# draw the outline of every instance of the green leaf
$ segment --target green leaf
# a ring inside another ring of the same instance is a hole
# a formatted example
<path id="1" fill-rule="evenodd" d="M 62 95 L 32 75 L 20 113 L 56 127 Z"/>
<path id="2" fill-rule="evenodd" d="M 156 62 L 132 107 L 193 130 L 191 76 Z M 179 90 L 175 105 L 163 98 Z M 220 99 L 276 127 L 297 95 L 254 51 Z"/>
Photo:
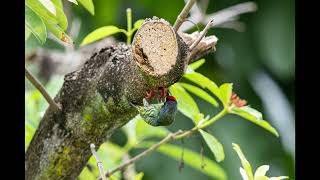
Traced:
<path id="1" fill-rule="evenodd" d="M 217 162 L 220 162 L 224 160 L 225 156 L 222 144 L 212 135 L 200 129 L 201 130 L 199 130 L 201 134 L 205 140 L 206 144 L 207 144 L 214 155 Z"/>
<path id="2" fill-rule="evenodd" d="M 157 137 L 161 138 L 166 136 L 170 131 L 164 127 L 155 127 L 148 125 L 139 115 L 139 118 L 137 119 L 136 128 L 135 126 L 136 134 L 138 141 L 140 141 L 147 138 L 153 137 Z"/>
<path id="3" fill-rule="evenodd" d="M 73 3 L 77 5 L 78 5 L 77 1 L 75 0 L 68 0 L 68 1 Z"/>
<path id="4" fill-rule="evenodd" d="M 208 78 L 201 74 L 196 72 L 192 72 L 188 73 L 185 73 L 183 77 L 189 80 L 203 88 L 206 88 L 212 93 L 220 99 L 221 102 L 222 100 L 220 93 L 220 90 L 218 86 L 212 81 Z"/>
<path id="5" fill-rule="evenodd" d="M 252 172 L 252 169 L 250 164 L 247 160 L 243 153 L 242 153 L 241 149 L 238 144 L 232 143 L 233 148 L 236 152 L 241 162 L 242 166 L 246 173 L 249 179 L 250 180 L 254 180 Z"/>
<path id="6" fill-rule="evenodd" d="M 188 91 L 194 94 L 204 100 L 212 104 L 213 106 L 218 107 L 219 104 L 218 103 L 215 99 L 206 92 L 200 88 L 197 87 L 190 84 L 184 83 L 178 83 L 184 88 Z"/>
<path id="7" fill-rule="evenodd" d="M 47 0 L 39 0 L 40 3 L 50 12 L 55 15 L 56 15 L 56 9 L 53 3 L 51 2 L 53 1 Z"/>
<path id="8" fill-rule="evenodd" d="M 125 31 L 115 26 L 103 26 L 105 27 L 101 27 L 95 30 L 86 36 L 82 42 L 81 45 L 85 45 L 101 39 L 106 37 L 120 32 L 124 32 L 125 34 Z"/>
<path id="9" fill-rule="evenodd" d="M 95 175 L 86 167 L 82 170 L 82 171 L 80 175 L 79 176 L 79 180 L 95 180 L 97 179 Z"/>
<path id="10" fill-rule="evenodd" d="M 222 168 L 216 163 L 210 159 L 206 157 L 203 157 L 199 154 L 191 150 L 184 148 L 183 150 L 184 154 L 183 158 L 185 163 L 186 164 L 195 169 L 215 179 L 224 180 L 228 179 L 227 178 L 226 174 Z M 178 161 L 180 161 L 182 150 L 182 148 L 174 145 L 168 144 L 162 144 L 157 150 L 157 151 L 170 157 Z M 140 145 L 141 146 L 147 148 L 154 144 L 154 143 L 149 142 L 145 142 Z M 201 166 L 202 164 L 206 164 L 205 165 L 202 169 Z"/>
<path id="11" fill-rule="evenodd" d="M 196 70 L 197 69 L 205 63 L 205 59 L 202 59 L 198 60 L 190 64 L 189 65 L 190 68 L 194 70 Z"/>
<path id="12" fill-rule="evenodd" d="M 46 26 L 51 33 L 55 36 L 62 41 L 66 43 L 71 44 L 73 43 L 73 41 L 70 36 L 69 36 L 65 33 L 63 29 L 61 29 L 58 25 L 45 22 Z"/>
<path id="13" fill-rule="evenodd" d="M 63 8 L 62 1 L 60 0 L 52 0 L 53 3 L 55 7 L 57 12 L 56 16 L 57 22 L 58 20 L 58 25 L 63 29 L 61 30 L 66 31 L 68 26 L 68 21 L 66 16 L 63 10 Z"/>
<path id="14" fill-rule="evenodd" d="M 94 5 L 92 1 L 93 0 L 78 0 L 79 3 L 80 1 L 80 3 L 85 9 L 89 11 L 91 15 L 94 15 L 95 14 L 94 9 Z"/>
<path id="15" fill-rule="evenodd" d="M 177 83 L 176 83 L 170 87 L 170 91 L 172 95 L 176 97 L 178 106 L 178 110 L 183 114 L 191 119 L 196 123 L 198 122 L 195 119 L 195 115 L 196 117 L 200 112 L 196 103 L 190 95 L 185 90 L 182 86 Z"/>
<path id="16" fill-rule="evenodd" d="M 50 12 L 37 0 L 26 0 L 25 2 L 28 7 L 30 8 L 45 21 L 48 22 L 57 24 L 58 22 L 55 16 L 55 15 Z"/>
<path id="17" fill-rule="evenodd" d="M 31 33 L 31 31 L 27 26 L 26 24 L 25 27 L 25 41 L 27 41 Z"/>
<path id="18" fill-rule="evenodd" d="M 33 10 L 26 6 L 25 7 L 25 26 L 27 26 L 27 27 L 38 40 L 41 44 L 44 44 L 46 40 L 47 36 L 46 29 L 45 25 L 40 17 L 32 11 Z"/>
<path id="19" fill-rule="evenodd" d="M 144 19 L 141 19 L 137 20 L 134 24 L 134 26 L 133 31 L 134 31 L 140 28 L 142 24 L 143 24 L 145 20 Z"/>
<path id="20" fill-rule="evenodd" d="M 276 129 L 271 126 L 267 121 L 258 118 L 263 117 L 259 115 L 258 116 L 256 110 L 253 110 L 253 108 L 246 107 L 236 108 L 238 107 L 233 107 L 230 113 L 238 115 L 256 124 L 261 127 L 262 127 L 267 130 L 273 134 L 277 137 L 279 137 L 279 135 Z M 253 111 L 253 115 L 252 113 Z"/>
<path id="21" fill-rule="evenodd" d="M 220 91 L 221 98 L 222 102 L 223 103 L 225 108 L 229 107 L 229 105 L 231 98 L 232 92 L 232 88 L 233 84 L 231 83 L 225 83 L 223 84 L 219 87 Z"/>
<path id="22" fill-rule="evenodd" d="M 136 176 L 135 174 L 134 180 L 142 180 L 142 179 L 144 175 L 144 174 L 145 173 L 142 172 L 138 173 Z"/>
<path id="23" fill-rule="evenodd" d="M 257 177 L 261 176 L 265 176 L 267 171 L 269 170 L 269 165 L 263 165 L 259 167 L 258 167 L 254 174 L 254 179 L 256 180 Z"/>

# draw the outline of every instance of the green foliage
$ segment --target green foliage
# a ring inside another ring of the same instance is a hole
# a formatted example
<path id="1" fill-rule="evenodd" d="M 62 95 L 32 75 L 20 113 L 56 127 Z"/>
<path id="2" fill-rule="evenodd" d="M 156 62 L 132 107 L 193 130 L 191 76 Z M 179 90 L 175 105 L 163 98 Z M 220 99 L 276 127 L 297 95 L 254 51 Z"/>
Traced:
<path id="1" fill-rule="evenodd" d="M 251 166 L 248 160 L 247 160 L 240 147 L 238 144 L 232 143 L 233 148 L 236 152 L 240 160 L 242 167 L 240 167 L 240 173 L 243 179 L 244 180 L 277 180 L 288 179 L 288 177 L 287 176 L 271 177 L 270 178 L 264 175 L 266 174 L 266 173 L 269 169 L 269 165 L 263 165 L 257 168 L 257 169 L 253 175 Z"/>
<path id="2" fill-rule="evenodd" d="M 199 130 L 202 136 L 209 147 L 211 151 L 214 155 L 217 162 L 220 162 L 224 160 L 225 156 L 222 144 L 212 135 L 203 130 L 199 129 L 201 130 Z"/>
<path id="3" fill-rule="evenodd" d="M 25 27 L 26 39 L 28 39 L 28 37 L 30 34 L 30 32 L 43 44 L 45 41 L 47 37 L 46 28 L 44 23 L 40 17 L 35 13 L 34 13 L 32 9 L 26 6 L 25 7 Z"/>
<path id="4" fill-rule="evenodd" d="M 68 36 L 66 32 L 68 25 L 68 21 L 66 16 L 63 10 L 63 5 L 61 0 L 25 0 L 25 22 L 26 26 L 25 33 L 25 40 L 29 39 L 30 30 L 40 43 L 40 44 L 44 44 L 46 42 L 47 34 L 47 30 L 59 39 L 64 42 L 69 44 L 73 43 L 72 39 Z M 91 0 L 78 0 L 91 14 L 94 14 L 94 8 L 93 4 Z M 77 4 L 77 0 L 70 0 L 70 2 Z"/>
<path id="5" fill-rule="evenodd" d="M 183 157 L 184 163 L 197 170 L 213 178 L 221 180 L 227 179 L 227 177 L 224 171 L 218 164 L 214 162 L 210 159 L 205 157 L 203 157 L 199 154 L 191 150 L 185 148 L 183 149 L 180 147 L 170 144 L 164 144 L 157 149 L 157 151 L 170 157 L 178 161 L 180 161 L 182 150 L 183 152 Z M 141 143 L 139 147 L 146 147 L 144 148 L 150 147 L 150 146 L 155 143 L 149 142 L 143 142 L 145 143 Z M 205 165 L 202 169 L 201 165 Z"/>
<path id="6" fill-rule="evenodd" d="M 267 130 L 276 136 L 279 137 L 279 135 L 276 129 L 271 126 L 267 121 L 263 120 L 262 121 L 262 117 L 261 113 L 254 109 L 248 106 L 244 106 L 246 107 L 237 108 L 239 107 L 232 107 L 231 112 L 229 113 L 235 114 L 244 118 L 250 121 Z"/>
<path id="7" fill-rule="evenodd" d="M 97 29 L 92 32 L 85 37 L 82 42 L 81 45 L 85 45 L 101 39 L 106 37 L 117 33 L 122 32 L 126 34 L 126 31 L 115 26 L 105 26 Z"/>
<path id="8" fill-rule="evenodd" d="M 131 10 L 129 7 L 127 10 L 127 30 L 118 28 L 118 27 L 110 25 L 108 26 L 104 26 L 97 29 L 96 29 L 90 33 L 82 40 L 81 44 L 82 46 L 96 41 L 102 39 L 120 32 L 125 34 L 127 37 L 127 44 L 130 44 L 131 42 L 131 38 L 133 34 L 136 30 L 140 28 L 144 21 L 143 19 L 137 20 L 134 24 L 134 28 L 130 28 L 132 27 L 132 19 Z"/>

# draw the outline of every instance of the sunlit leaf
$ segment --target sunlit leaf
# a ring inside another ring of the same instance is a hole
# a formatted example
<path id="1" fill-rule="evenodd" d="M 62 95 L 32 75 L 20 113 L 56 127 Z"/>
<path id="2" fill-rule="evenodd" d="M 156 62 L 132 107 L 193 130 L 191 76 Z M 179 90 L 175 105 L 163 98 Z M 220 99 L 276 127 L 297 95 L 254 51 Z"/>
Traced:
<path id="1" fill-rule="evenodd" d="M 238 147 L 240 146 L 234 143 L 232 143 L 233 148 L 236 152 L 241 162 L 242 166 L 246 173 L 248 177 L 248 180 L 254 180 L 252 172 L 252 169 L 250 164 L 247 160 L 243 153 L 242 152 L 240 147 Z"/>
<path id="2" fill-rule="evenodd" d="M 241 107 L 240 109 L 246 112 L 257 119 L 263 120 L 263 118 L 262 113 L 253 108 L 252 108 L 249 106 L 243 106 L 245 107 Z"/>
<path id="3" fill-rule="evenodd" d="M 205 63 L 205 59 L 201 59 L 199 60 L 198 60 L 190 64 L 189 63 L 189 67 L 193 69 L 194 70 L 198 69 L 200 67 Z"/>
<path id="4" fill-rule="evenodd" d="M 91 15 L 94 15 L 95 13 L 94 9 L 94 5 L 92 1 L 93 0 L 78 0 L 78 1 L 85 9 L 89 11 Z"/>
<path id="5" fill-rule="evenodd" d="M 218 86 L 212 81 L 208 78 L 201 74 L 196 72 L 191 72 L 189 73 L 185 73 L 183 77 L 189 80 L 203 88 L 206 88 L 212 93 L 216 96 L 222 101 L 221 95 L 220 94 L 220 90 Z"/>
<path id="6" fill-rule="evenodd" d="M 218 106 L 218 102 L 211 96 L 206 92 L 200 88 L 199 88 L 196 86 L 190 85 L 192 84 L 182 83 L 178 83 L 181 85 L 188 91 L 194 94 L 204 100 L 208 102 L 214 106 L 216 107 Z"/>
<path id="7" fill-rule="evenodd" d="M 201 157 L 201 155 L 191 150 L 184 148 L 183 153 L 184 151 L 184 157 L 183 155 L 184 163 L 187 165 L 215 179 L 223 180 L 227 179 L 226 173 L 224 171 L 219 165 L 210 159 L 206 157 Z M 180 161 L 182 150 L 182 148 L 174 145 L 168 144 L 162 144 L 157 150 L 157 151 L 170 157 L 178 161 Z M 153 143 L 149 142 L 145 142 L 140 145 L 140 146 L 145 148 L 150 147 Z M 202 169 L 201 166 L 204 162 L 205 165 Z"/>
<path id="8" fill-rule="evenodd" d="M 276 136 L 279 137 L 279 135 L 276 129 L 271 126 L 267 121 L 259 119 L 254 115 L 256 114 L 251 114 L 252 110 L 252 108 L 251 107 L 248 112 L 248 109 L 249 108 L 241 108 L 233 107 L 230 113 L 238 115 L 256 124 L 261 127 L 262 127 L 270 132 Z"/>
<path id="9" fill-rule="evenodd" d="M 78 5 L 78 2 L 75 0 L 68 0 L 68 1 L 73 3 L 77 5 Z"/>
<path id="10" fill-rule="evenodd" d="M 225 156 L 222 144 L 212 135 L 200 129 L 201 130 L 199 130 L 201 134 L 205 140 L 206 144 L 207 144 L 214 155 L 217 162 L 220 162 L 224 160 Z"/>
<path id="11" fill-rule="evenodd" d="M 220 91 L 221 99 L 225 107 L 228 107 L 231 99 L 232 91 L 232 85 L 234 84 L 230 83 L 225 83 L 223 84 L 219 87 Z"/>
<path id="12" fill-rule="evenodd" d="M 48 22 L 57 24 L 58 22 L 54 14 L 53 14 L 49 11 L 37 0 L 26 0 L 25 2 L 28 7 L 30 8 L 45 21 Z"/>
<path id="13" fill-rule="evenodd" d="M 138 173 L 136 176 L 135 174 L 134 180 L 142 180 L 142 179 L 144 175 L 144 174 L 145 173 L 142 172 Z"/>
<path id="14" fill-rule="evenodd" d="M 68 25 L 68 21 L 66 16 L 63 10 L 63 5 L 61 0 L 52 0 L 53 3 L 55 7 L 57 12 L 56 14 L 56 18 L 58 22 L 58 24 L 64 32 L 65 30 L 66 32 Z"/>
<path id="15" fill-rule="evenodd" d="M 134 28 L 132 28 L 136 30 L 139 29 L 144 22 L 146 20 L 142 19 L 137 20 L 134 24 Z"/>
<path id="16" fill-rule="evenodd" d="M 268 180 L 270 179 L 266 176 L 260 176 L 254 179 L 255 180 Z"/>
<path id="17" fill-rule="evenodd" d="M 52 0 L 39 0 L 40 3 L 50 12 L 55 15 L 56 15 L 56 9 L 54 5 L 51 1 Z"/>
<path id="18" fill-rule="evenodd" d="M 196 103 L 190 95 L 185 90 L 182 86 L 177 83 L 170 87 L 170 93 L 174 96 L 176 97 L 178 105 L 178 109 L 180 112 L 194 121 L 194 117 L 200 112 Z M 195 123 L 197 123 L 196 121 Z"/>
<path id="19" fill-rule="evenodd" d="M 254 174 L 254 177 L 255 179 L 260 176 L 265 176 L 267 171 L 269 170 L 269 165 L 263 165 L 259 167 L 258 167 Z"/>
<path id="20" fill-rule="evenodd" d="M 82 42 L 81 45 L 85 45 L 101 39 L 106 37 L 120 32 L 124 32 L 124 30 L 117 28 L 119 27 L 113 26 L 103 26 L 105 27 L 101 27 L 95 30 L 86 36 Z"/>
<path id="21" fill-rule="evenodd" d="M 247 175 L 245 170 L 241 167 L 239 168 L 241 176 L 243 179 L 244 180 L 249 180 L 248 175 Z"/>
<path id="22" fill-rule="evenodd" d="M 27 26 L 27 27 L 37 39 L 41 44 L 44 44 L 46 40 L 47 36 L 45 24 L 43 23 L 42 19 L 27 6 L 25 6 L 25 26 Z"/>

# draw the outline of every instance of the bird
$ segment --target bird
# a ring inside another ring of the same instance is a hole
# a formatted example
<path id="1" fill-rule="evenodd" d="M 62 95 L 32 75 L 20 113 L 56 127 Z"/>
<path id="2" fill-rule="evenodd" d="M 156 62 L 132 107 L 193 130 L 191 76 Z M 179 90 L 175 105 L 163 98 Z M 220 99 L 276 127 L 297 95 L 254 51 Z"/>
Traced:
<path id="1" fill-rule="evenodd" d="M 168 94 L 170 93 L 168 92 L 165 98 L 165 102 L 161 101 L 158 103 L 149 103 L 147 99 L 143 97 L 143 106 L 137 106 L 132 104 L 138 111 L 142 119 L 147 123 L 152 126 L 167 126 L 173 123 L 175 119 L 175 117 L 177 110 L 177 102 L 175 97 Z"/>

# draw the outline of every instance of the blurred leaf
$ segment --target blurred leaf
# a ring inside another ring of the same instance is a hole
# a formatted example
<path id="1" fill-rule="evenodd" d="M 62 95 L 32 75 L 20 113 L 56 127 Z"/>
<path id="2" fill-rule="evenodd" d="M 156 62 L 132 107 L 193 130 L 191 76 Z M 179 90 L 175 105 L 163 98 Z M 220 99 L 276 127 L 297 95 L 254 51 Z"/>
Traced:
<path id="1" fill-rule="evenodd" d="M 92 1 L 93 0 L 78 0 L 79 3 L 80 1 L 80 3 L 85 9 L 89 11 L 91 15 L 94 15 L 95 14 L 94 5 Z"/>
<path id="2" fill-rule="evenodd" d="M 253 178 L 252 169 L 250 164 L 247 160 L 243 153 L 242 153 L 241 149 L 238 144 L 232 143 L 233 148 L 236 152 L 241 162 L 242 166 L 246 173 L 248 177 L 248 180 L 254 180 Z"/>
<path id="3" fill-rule="evenodd" d="M 255 179 L 260 176 L 265 176 L 267 171 L 269 170 L 269 165 L 263 165 L 259 167 L 258 167 L 254 174 L 254 177 Z"/>
<path id="4" fill-rule="evenodd" d="M 261 119 L 257 119 L 260 118 L 256 116 L 257 114 L 255 109 L 253 112 L 252 108 L 246 107 L 247 108 L 240 107 L 242 108 L 233 107 L 230 113 L 238 115 L 256 124 L 261 127 L 262 127 L 270 132 L 276 136 L 279 137 L 279 135 L 276 129 L 271 126 L 267 121 Z M 255 112 L 252 114 L 250 113 Z"/>
<path id="5" fill-rule="evenodd" d="M 200 88 L 197 87 L 190 84 L 184 83 L 178 83 L 184 88 L 188 91 L 194 94 L 204 100 L 208 102 L 213 105 L 213 106 L 218 107 L 219 104 L 218 103 L 215 99 L 206 92 Z"/>
<path id="6" fill-rule="evenodd" d="M 70 36 L 69 36 L 65 33 L 63 29 L 61 29 L 58 25 L 49 23 L 45 23 L 47 27 L 53 35 L 57 37 L 60 40 L 68 44 L 72 44 L 73 42 L 73 41 Z"/>
<path id="7" fill-rule="evenodd" d="M 136 127 L 136 134 L 138 141 L 140 141 L 147 138 L 152 137 L 157 137 L 161 138 L 166 136 L 170 131 L 164 127 L 155 127 L 148 125 L 139 115 L 139 119 L 138 117 L 135 129 Z"/>
<path id="8" fill-rule="evenodd" d="M 194 70 L 196 70 L 197 69 L 205 63 L 205 59 L 201 59 L 199 60 L 198 60 L 190 64 L 189 63 L 189 67 L 193 69 Z"/>
<path id="9" fill-rule="evenodd" d="M 125 33 L 125 30 L 119 28 L 115 26 L 103 26 L 105 27 L 101 27 L 95 30 L 86 36 L 82 42 L 81 45 L 85 45 L 101 39 L 114 34 L 121 32 Z"/>
<path id="10" fill-rule="evenodd" d="M 245 170 L 241 167 L 239 168 L 241 176 L 243 179 L 244 180 L 249 180 L 248 175 L 247 175 Z"/>
<path id="11" fill-rule="evenodd" d="M 225 156 L 222 144 L 212 135 L 200 129 L 201 130 L 199 130 L 201 134 L 205 140 L 206 144 L 207 144 L 214 155 L 217 162 L 220 162 L 224 160 Z"/>
<path id="12" fill-rule="evenodd" d="M 26 0 L 25 2 L 28 7 L 30 8 L 45 21 L 52 23 L 58 23 L 57 19 L 56 19 L 55 15 L 50 12 L 37 0 Z"/>
<path id="13" fill-rule="evenodd" d="M 289 177 L 287 176 L 281 176 L 277 177 L 272 177 L 268 179 L 270 180 L 278 180 L 289 179 Z"/>
<path id="14" fill-rule="evenodd" d="M 134 180 L 142 180 L 142 179 L 144 175 L 144 173 L 142 172 L 138 173 L 134 178 Z"/>
<path id="15" fill-rule="evenodd" d="M 177 83 L 173 84 L 175 85 L 170 86 L 170 91 L 172 95 L 176 97 L 178 105 L 178 109 L 180 112 L 194 121 L 195 121 L 194 117 L 198 114 L 200 113 L 200 112 L 197 105 L 193 99 L 185 90 L 182 86 Z M 197 122 L 198 121 L 194 122 L 197 123 Z"/>
<path id="16" fill-rule="evenodd" d="M 68 0 L 68 1 L 73 3 L 77 5 L 78 5 L 77 1 L 75 0 Z"/>
<path id="17" fill-rule="evenodd" d="M 268 180 L 270 179 L 266 176 L 260 176 L 254 179 L 255 180 Z"/>
<path id="18" fill-rule="evenodd" d="M 25 27 L 25 41 L 27 41 L 31 33 L 31 31 L 27 26 L 26 24 Z"/>
<path id="19" fill-rule="evenodd" d="M 245 106 L 240 108 L 244 111 L 245 111 L 256 118 L 262 120 L 263 119 L 262 114 L 262 113 L 253 108 L 252 108 L 248 106 Z"/>
<path id="20" fill-rule="evenodd" d="M 183 77 L 189 80 L 203 88 L 206 88 L 216 96 L 222 101 L 221 95 L 220 94 L 220 90 L 218 86 L 212 81 L 208 78 L 201 74 L 196 72 L 192 72 L 188 73 L 185 73 Z"/>
<path id="21" fill-rule="evenodd" d="M 56 9 L 53 3 L 49 0 L 39 0 L 40 3 L 50 12 L 55 15 L 56 15 Z"/>
<path id="22" fill-rule="evenodd" d="M 229 105 L 231 98 L 232 92 L 232 88 L 233 84 L 231 83 L 225 83 L 223 84 L 219 87 L 220 91 L 221 98 L 225 108 L 227 108 Z"/>
<path id="23" fill-rule="evenodd" d="M 184 159 L 185 164 L 186 164 L 195 169 L 211 177 L 216 179 L 223 180 L 227 179 L 226 173 L 224 171 L 219 165 L 208 158 L 207 157 L 203 157 L 199 154 L 191 150 L 184 148 L 183 151 L 182 148 L 174 145 L 168 144 L 162 144 L 157 150 L 157 151 L 170 157 L 178 161 L 180 161 L 182 150 L 184 153 L 183 159 Z M 145 142 L 141 144 L 141 146 L 146 148 L 151 146 L 155 143 L 149 142 Z M 201 163 L 202 165 L 203 161 L 205 162 L 206 166 L 203 168 L 201 168 Z"/>
<path id="24" fill-rule="evenodd" d="M 58 22 L 58 24 L 64 32 L 65 30 L 66 32 L 68 25 L 68 21 L 66 16 L 63 10 L 63 8 L 62 1 L 60 0 L 52 0 L 53 3 L 55 7 L 57 12 L 56 14 L 56 18 Z"/>
<path id="25" fill-rule="evenodd" d="M 44 44 L 46 40 L 47 36 L 46 29 L 45 25 L 40 17 L 36 14 L 27 6 L 25 6 L 25 24 L 27 27 L 37 39 L 41 44 Z"/>
<path id="26" fill-rule="evenodd" d="M 86 166 L 82 171 L 78 178 L 80 179 L 78 180 L 95 180 L 98 178 L 93 174 L 95 173 L 92 173 Z"/>

